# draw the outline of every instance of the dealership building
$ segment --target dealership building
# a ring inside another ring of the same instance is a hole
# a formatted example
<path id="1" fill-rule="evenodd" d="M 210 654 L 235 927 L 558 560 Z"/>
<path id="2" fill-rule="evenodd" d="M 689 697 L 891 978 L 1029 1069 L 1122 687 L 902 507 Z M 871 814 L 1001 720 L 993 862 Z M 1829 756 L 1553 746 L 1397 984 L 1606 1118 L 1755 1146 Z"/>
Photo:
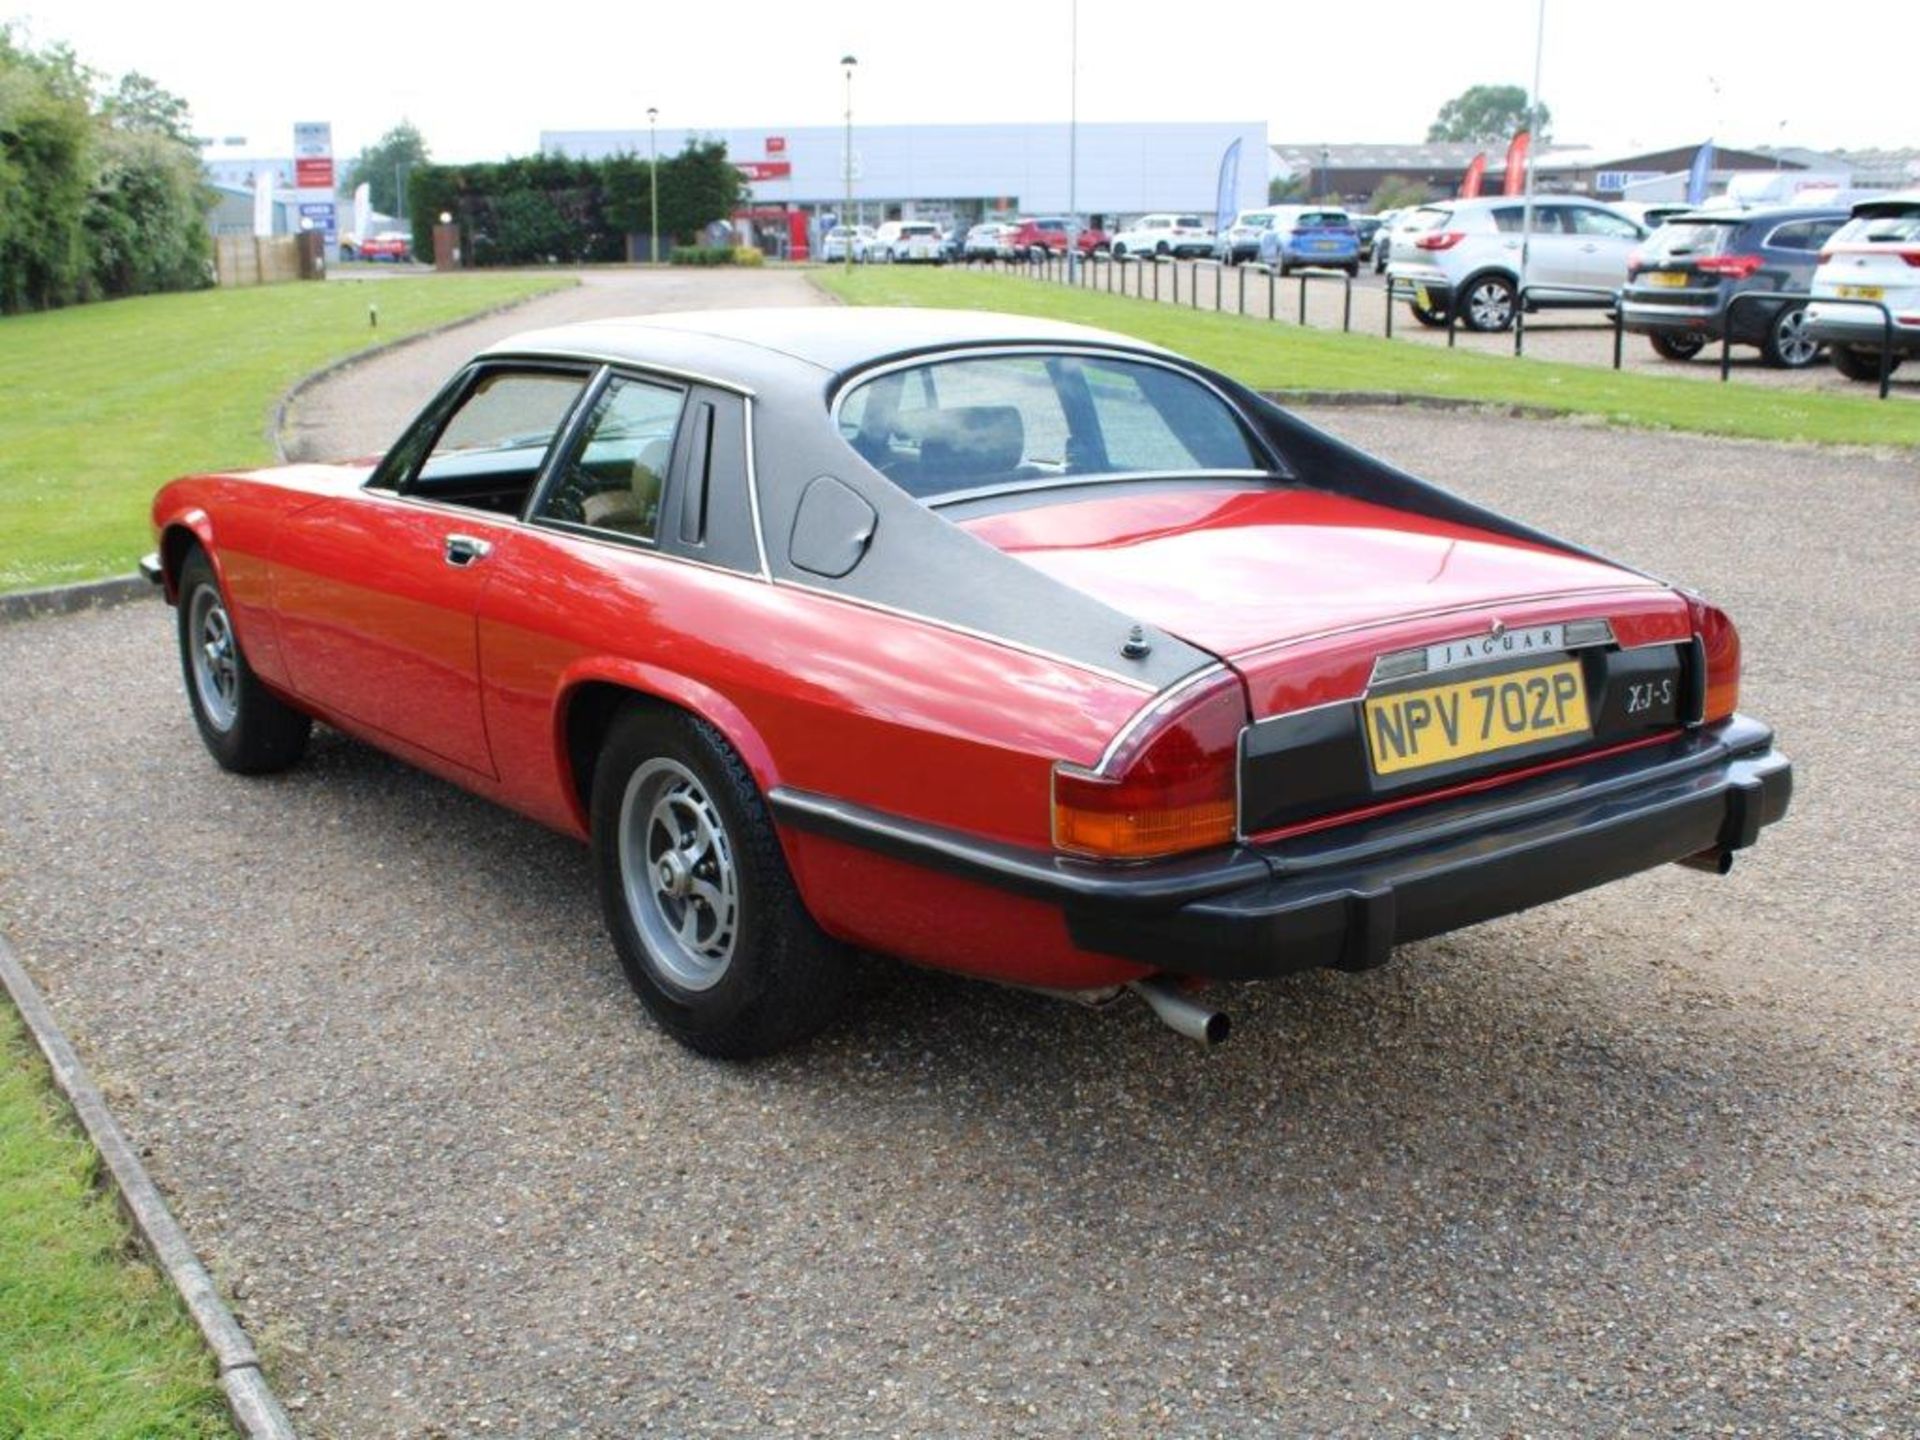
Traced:
<path id="1" fill-rule="evenodd" d="M 1238 143 L 1230 200 L 1235 211 L 1265 205 L 1270 166 L 1265 122 L 1081 123 L 1072 137 L 1066 123 L 858 126 L 853 130 L 849 167 L 846 129 L 838 126 L 658 130 L 651 138 L 664 158 L 694 140 L 721 140 L 749 182 L 752 202 L 737 218 L 759 231 L 797 240 L 846 211 L 850 168 L 853 219 L 873 225 L 889 219 L 929 219 L 946 226 L 1021 215 L 1065 214 L 1070 208 L 1099 226 L 1154 211 L 1215 212 L 1224 159 Z M 644 129 L 541 132 L 542 153 L 595 160 L 621 153 L 649 155 L 650 132 Z"/>

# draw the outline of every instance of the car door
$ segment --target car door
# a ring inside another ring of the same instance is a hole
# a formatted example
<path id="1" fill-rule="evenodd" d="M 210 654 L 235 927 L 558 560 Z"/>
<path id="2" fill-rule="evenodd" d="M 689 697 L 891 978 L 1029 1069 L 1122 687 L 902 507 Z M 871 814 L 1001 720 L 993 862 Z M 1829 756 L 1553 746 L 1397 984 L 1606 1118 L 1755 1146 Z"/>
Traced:
<path id="1" fill-rule="evenodd" d="M 329 500 L 289 517 L 275 543 L 270 580 L 291 687 L 328 713 L 374 729 L 482 776 L 494 773 L 481 707 L 476 612 L 499 550 L 511 541 L 524 505 L 593 374 L 592 366 L 506 362 L 477 366 L 429 408 L 359 493 Z"/>
<path id="2" fill-rule="evenodd" d="M 1526 261 L 1525 282 L 1534 288 L 1584 285 L 1579 238 L 1573 232 L 1571 206 L 1549 202 L 1535 205 L 1532 216 L 1533 229 L 1531 235 L 1524 236 Z"/>
<path id="3" fill-rule="evenodd" d="M 1574 283 L 1607 290 L 1618 289 L 1626 283 L 1629 257 L 1645 238 L 1645 232 L 1632 220 L 1596 206 L 1575 206 L 1568 209 L 1576 244 L 1574 258 L 1579 278 Z"/>

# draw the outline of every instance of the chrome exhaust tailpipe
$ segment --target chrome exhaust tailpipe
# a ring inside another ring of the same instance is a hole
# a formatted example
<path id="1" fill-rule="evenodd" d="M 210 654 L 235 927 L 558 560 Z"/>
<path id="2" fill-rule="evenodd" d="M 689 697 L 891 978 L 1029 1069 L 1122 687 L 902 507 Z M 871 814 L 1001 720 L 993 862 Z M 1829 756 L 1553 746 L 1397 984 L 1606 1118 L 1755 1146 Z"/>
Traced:
<path id="1" fill-rule="evenodd" d="M 1207 1046 L 1219 1045 L 1228 1038 L 1231 1028 L 1230 1017 L 1198 1001 L 1163 977 L 1129 982 L 1129 987 L 1147 1003 L 1161 1021 L 1178 1033 Z"/>
<path id="2" fill-rule="evenodd" d="M 1683 858 L 1676 862 L 1680 865 L 1723 876 L 1729 874 L 1734 864 L 1734 852 L 1724 848 L 1713 848 Z"/>

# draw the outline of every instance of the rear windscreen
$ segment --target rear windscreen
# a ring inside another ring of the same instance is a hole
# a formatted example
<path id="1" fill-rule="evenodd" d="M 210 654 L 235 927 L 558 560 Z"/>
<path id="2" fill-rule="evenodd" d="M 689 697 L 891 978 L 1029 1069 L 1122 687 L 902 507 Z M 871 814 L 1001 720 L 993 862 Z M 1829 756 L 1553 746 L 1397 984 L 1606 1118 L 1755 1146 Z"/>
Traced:
<path id="1" fill-rule="evenodd" d="M 1852 220 L 1833 237 L 1834 243 L 1883 243 L 1900 244 L 1920 240 L 1920 207 L 1902 214 L 1865 216 Z"/>
<path id="2" fill-rule="evenodd" d="M 1329 210 L 1304 212 L 1296 223 L 1299 228 L 1314 228 L 1347 227 L 1352 223 L 1345 212 Z"/>
<path id="3" fill-rule="evenodd" d="M 1643 253 L 1652 257 L 1714 256 L 1725 253 L 1730 247 L 1742 222 L 1732 221 L 1726 223 L 1685 220 L 1673 220 L 1653 232 L 1645 243 Z"/>

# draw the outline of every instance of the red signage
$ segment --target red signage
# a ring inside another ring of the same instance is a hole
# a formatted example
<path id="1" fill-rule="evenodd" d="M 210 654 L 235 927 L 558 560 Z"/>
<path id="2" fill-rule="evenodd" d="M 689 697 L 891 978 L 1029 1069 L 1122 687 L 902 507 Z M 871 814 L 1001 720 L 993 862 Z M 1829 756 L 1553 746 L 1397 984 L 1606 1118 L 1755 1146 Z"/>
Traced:
<path id="1" fill-rule="evenodd" d="M 1473 159 L 1466 171 L 1460 192 L 1460 198 L 1476 198 L 1481 195 L 1488 157 L 1483 153 L 1478 153 Z"/>
<path id="2" fill-rule="evenodd" d="M 741 171 L 747 180 L 755 183 L 772 180 L 791 178 L 791 161 L 744 161 L 736 163 L 736 168 Z"/>
<path id="3" fill-rule="evenodd" d="M 302 157 L 295 160 L 295 172 L 296 188 L 303 190 L 333 190 L 335 183 L 334 160 L 330 157 Z"/>
<path id="4" fill-rule="evenodd" d="M 786 152 L 787 144 L 785 136 L 768 136 L 765 141 L 765 152 L 770 155 L 782 154 Z"/>

